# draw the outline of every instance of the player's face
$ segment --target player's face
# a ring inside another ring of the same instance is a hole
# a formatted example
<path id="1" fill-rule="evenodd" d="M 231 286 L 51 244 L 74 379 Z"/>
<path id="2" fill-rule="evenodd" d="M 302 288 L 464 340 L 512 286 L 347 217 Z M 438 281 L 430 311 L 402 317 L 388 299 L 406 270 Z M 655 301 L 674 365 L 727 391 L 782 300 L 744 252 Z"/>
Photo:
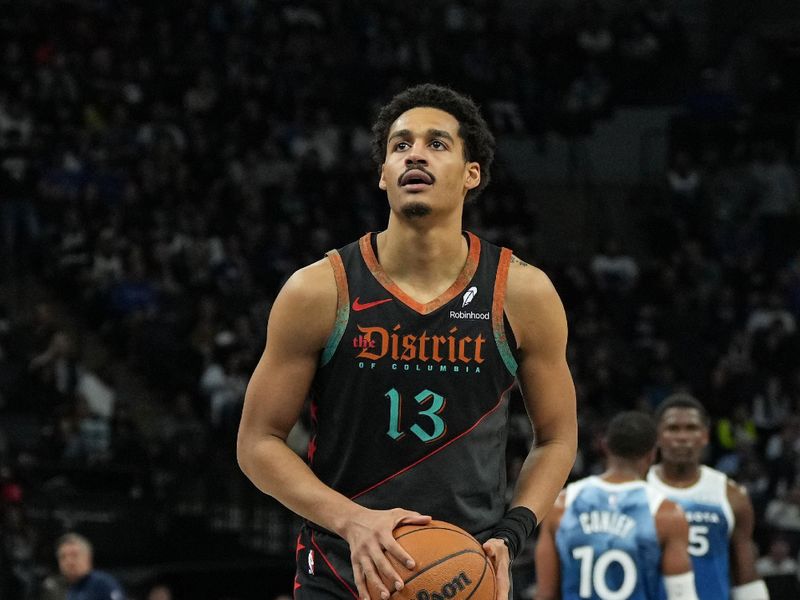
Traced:
<path id="1" fill-rule="evenodd" d="M 88 548 L 81 544 L 77 543 L 66 543 L 61 545 L 57 552 L 57 557 L 60 571 L 67 581 L 71 582 L 76 581 L 89 573 L 92 567 L 91 562 L 91 554 Z"/>
<path id="2" fill-rule="evenodd" d="M 675 407 L 667 410 L 661 417 L 658 428 L 658 443 L 663 463 L 696 465 L 701 462 L 702 454 L 708 442 L 708 429 L 699 411 L 694 408 Z"/>
<path id="3" fill-rule="evenodd" d="M 462 206 L 466 192 L 480 184 L 480 167 L 478 163 L 465 161 L 464 143 L 459 134 L 459 123 L 455 117 L 445 111 L 429 107 L 418 107 L 409 110 L 399 116 L 389 129 L 385 159 L 381 172 L 379 187 L 386 191 L 393 210 L 409 217 L 426 215 L 434 211 Z"/>

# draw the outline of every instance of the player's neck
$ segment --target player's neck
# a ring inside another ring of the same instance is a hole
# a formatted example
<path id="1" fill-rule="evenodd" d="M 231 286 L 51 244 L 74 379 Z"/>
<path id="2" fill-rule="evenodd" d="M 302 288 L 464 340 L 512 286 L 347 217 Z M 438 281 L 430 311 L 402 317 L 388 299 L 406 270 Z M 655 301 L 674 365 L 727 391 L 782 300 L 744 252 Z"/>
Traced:
<path id="1" fill-rule="evenodd" d="M 412 227 L 390 219 L 389 227 L 378 235 L 377 241 L 379 262 L 386 273 L 402 288 L 404 283 L 414 287 L 448 287 L 459 275 L 466 261 L 469 249 L 467 242 L 462 234 L 460 222 L 427 227 L 423 226 Z"/>
<path id="2" fill-rule="evenodd" d="M 621 461 L 619 462 L 609 462 L 607 469 L 600 475 L 600 478 L 610 483 L 623 483 L 631 481 L 635 481 L 643 479 L 642 469 L 638 464 Z"/>
<path id="3" fill-rule="evenodd" d="M 692 463 L 662 463 L 656 466 L 656 473 L 663 482 L 674 487 L 690 487 L 699 481 L 701 472 L 700 465 Z"/>

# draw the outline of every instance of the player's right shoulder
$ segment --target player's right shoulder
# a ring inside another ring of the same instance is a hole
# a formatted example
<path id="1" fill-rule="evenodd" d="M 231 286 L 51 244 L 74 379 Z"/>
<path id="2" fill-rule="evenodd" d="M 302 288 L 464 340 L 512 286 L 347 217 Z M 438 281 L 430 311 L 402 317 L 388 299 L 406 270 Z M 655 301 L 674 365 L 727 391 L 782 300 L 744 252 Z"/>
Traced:
<path id="1" fill-rule="evenodd" d="M 315 346 L 323 347 L 335 321 L 338 297 L 336 281 L 333 267 L 328 259 L 324 258 L 294 272 L 287 280 L 276 297 L 270 312 L 269 323 L 270 332 L 287 328 L 294 332 L 302 329 L 302 336 Z"/>
<path id="2" fill-rule="evenodd" d="M 292 300 L 304 302 L 328 302 L 332 299 L 336 301 L 337 291 L 334 270 L 330 260 L 326 257 L 297 270 L 287 279 L 278 296 L 289 296 Z"/>

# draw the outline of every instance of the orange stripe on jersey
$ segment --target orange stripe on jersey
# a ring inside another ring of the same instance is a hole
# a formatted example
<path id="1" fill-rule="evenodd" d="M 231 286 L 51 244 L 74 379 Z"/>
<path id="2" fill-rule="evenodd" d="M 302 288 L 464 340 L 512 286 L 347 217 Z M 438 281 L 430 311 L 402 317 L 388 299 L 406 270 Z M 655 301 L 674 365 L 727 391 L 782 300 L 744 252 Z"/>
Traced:
<path id="1" fill-rule="evenodd" d="M 403 303 L 420 314 L 429 314 L 446 304 L 462 292 L 474 275 L 477 269 L 481 246 L 479 238 L 470 232 L 464 232 L 468 235 L 469 249 L 468 256 L 464 266 L 456 279 L 451 286 L 438 297 L 426 303 L 420 303 L 407 294 L 388 276 L 379 262 L 372 247 L 371 238 L 372 234 L 368 233 L 360 238 L 359 245 L 363 259 L 373 275 L 381 285 Z"/>
<path id="2" fill-rule="evenodd" d="M 492 312 L 493 332 L 498 350 L 507 368 L 512 375 L 516 374 L 518 364 L 509 345 L 504 322 L 504 308 L 509 267 L 513 252 L 507 248 L 502 248 L 497 268 L 494 291 Z"/>
<path id="3" fill-rule="evenodd" d="M 331 334 L 329 337 L 320 359 L 320 365 L 326 364 L 332 357 L 345 331 L 349 318 L 349 293 L 347 277 L 342 258 L 337 250 L 332 250 L 326 254 L 330 262 L 333 269 L 337 290 L 337 307 L 335 323 Z"/>

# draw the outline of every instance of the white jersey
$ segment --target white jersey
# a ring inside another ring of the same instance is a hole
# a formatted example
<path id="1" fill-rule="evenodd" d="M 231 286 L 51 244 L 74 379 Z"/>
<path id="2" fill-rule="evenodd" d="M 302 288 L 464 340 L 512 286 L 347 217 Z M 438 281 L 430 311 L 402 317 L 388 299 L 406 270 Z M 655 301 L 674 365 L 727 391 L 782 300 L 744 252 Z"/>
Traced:
<path id="1" fill-rule="evenodd" d="M 733 512 L 727 495 L 728 479 L 726 474 L 701 464 L 700 469 L 700 477 L 696 483 L 686 488 L 668 486 L 656 474 L 655 468 L 651 468 L 646 480 L 667 497 L 681 506 L 689 524 L 689 552 L 692 558 L 698 597 L 702 600 L 728 600 L 730 592 L 729 543 L 735 522 Z"/>

